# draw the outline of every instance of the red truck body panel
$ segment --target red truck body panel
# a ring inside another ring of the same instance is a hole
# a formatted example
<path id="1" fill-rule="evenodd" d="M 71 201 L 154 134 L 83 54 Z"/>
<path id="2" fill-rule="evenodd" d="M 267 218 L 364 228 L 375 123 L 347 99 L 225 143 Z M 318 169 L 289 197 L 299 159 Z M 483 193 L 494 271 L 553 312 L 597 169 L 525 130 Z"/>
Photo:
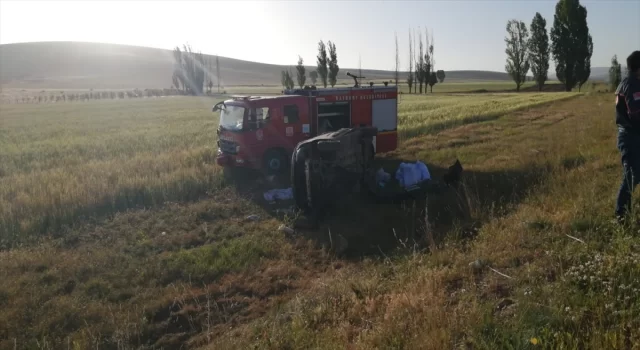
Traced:
<path id="1" fill-rule="evenodd" d="M 241 130 L 218 129 L 219 146 L 217 164 L 224 166 L 239 166 L 260 169 L 264 167 L 267 152 L 280 151 L 288 160 L 296 144 L 326 130 L 320 130 L 327 119 L 333 129 L 348 127 L 373 126 L 378 128 L 378 134 L 374 141 L 374 148 L 378 154 L 394 150 L 397 146 L 397 91 L 395 87 L 381 87 L 345 88 L 285 91 L 285 95 L 260 97 L 244 96 L 225 101 L 225 105 L 244 107 L 246 111 Z"/>

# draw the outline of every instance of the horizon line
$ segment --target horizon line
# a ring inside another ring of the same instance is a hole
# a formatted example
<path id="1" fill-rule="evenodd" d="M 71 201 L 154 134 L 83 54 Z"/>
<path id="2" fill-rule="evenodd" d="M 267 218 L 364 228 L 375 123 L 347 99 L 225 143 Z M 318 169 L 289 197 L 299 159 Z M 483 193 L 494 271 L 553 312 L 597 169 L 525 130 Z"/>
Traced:
<path id="1" fill-rule="evenodd" d="M 109 42 L 78 41 L 70 40 L 51 40 L 49 41 L 30 41 L 20 42 L 0 43 L 0 46 L 11 45 L 37 44 L 50 43 L 78 43 L 89 44 L 110 45 L 114 45 L 138 48 L 151 49 L 158 50 L 171 51 L 174 49 L 169 49 L 150 46 L 144 46 L 129 44 L 125 44 Z M 263 62 L 246 60 L 246 59 L 237 58 L 201 52 L 203 54 L 209 56 L 216 56 L 223 58 L 252 63 L 282 67 L 294 67 L 298 64 L 278 64 Z M 446 72 L 484 72 L 508 74 L 506 71 L 501 71 L 482 69 L 456 69 L 445 71 Z M 361 68 L 364 70 L 386 72 L 394 72 L 394 69 Z M 361 69 L 352 67 L 346 68 L 341 67 L 340 70 L 356 70 Z M 399 70 L 400 73 L 408 73 L 408 70 Z M 305 67 L 316 67 L 313 65 L 305 65 Z"/>

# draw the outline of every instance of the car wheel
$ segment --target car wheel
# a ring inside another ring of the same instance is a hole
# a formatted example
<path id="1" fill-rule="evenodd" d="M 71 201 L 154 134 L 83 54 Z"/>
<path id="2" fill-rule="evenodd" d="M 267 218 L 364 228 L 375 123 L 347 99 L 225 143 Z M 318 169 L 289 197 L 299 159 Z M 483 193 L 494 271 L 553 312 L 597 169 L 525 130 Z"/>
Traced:
<path id="1" fill-rule="evenodd" d="M 282 151 L 274 150 L 270 150 L 265 154 L 264 161 L 264 167 L 266 171 L 269 175 L 275 175 L 283 173 L 287 169 L 288 165 L 287 159 L 285 155 Z"/>

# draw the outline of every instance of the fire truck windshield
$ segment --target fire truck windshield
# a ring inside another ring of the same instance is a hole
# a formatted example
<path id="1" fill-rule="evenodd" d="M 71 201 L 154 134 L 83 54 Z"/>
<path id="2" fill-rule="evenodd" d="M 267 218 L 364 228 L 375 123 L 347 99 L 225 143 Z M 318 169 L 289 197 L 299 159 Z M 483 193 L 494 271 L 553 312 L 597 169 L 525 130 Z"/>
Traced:
<path id="1" fill-rule="evenodd" d="M 221 128 L 229 130 L 236 131 L 242 130 L 245 111 L 244 107 L 230 105 L 226 105 L 226 108 L 220 110 L 220 117 L 219 124 Z"/>

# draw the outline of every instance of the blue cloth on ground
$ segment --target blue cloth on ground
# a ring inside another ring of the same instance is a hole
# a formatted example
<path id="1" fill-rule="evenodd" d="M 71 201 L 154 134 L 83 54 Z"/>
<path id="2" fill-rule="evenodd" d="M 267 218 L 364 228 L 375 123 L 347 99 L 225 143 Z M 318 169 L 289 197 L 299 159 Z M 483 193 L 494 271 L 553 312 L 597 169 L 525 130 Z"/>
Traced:
<path id="1" fill-rule="evenodd" d="M 398 181 L 400 185 L 406 188 L 417 184 L 423 181 L 430 179 L 430 174 L 426 165 L 422 161 L 418 161 L 415 163 L 401 163 L 399 167 L 396 172 L 395 177 Z"/>
<path id="2" fill-rule="evenodd" d="M 293 195 L 292 188 L 288 188 L 286 189 L 273 189 L 268 191 L 263 194 L 264 199 L 267 201 L 271 202 L 277 199 L 280 200 L 285 200 L 292 199 Z"/>

